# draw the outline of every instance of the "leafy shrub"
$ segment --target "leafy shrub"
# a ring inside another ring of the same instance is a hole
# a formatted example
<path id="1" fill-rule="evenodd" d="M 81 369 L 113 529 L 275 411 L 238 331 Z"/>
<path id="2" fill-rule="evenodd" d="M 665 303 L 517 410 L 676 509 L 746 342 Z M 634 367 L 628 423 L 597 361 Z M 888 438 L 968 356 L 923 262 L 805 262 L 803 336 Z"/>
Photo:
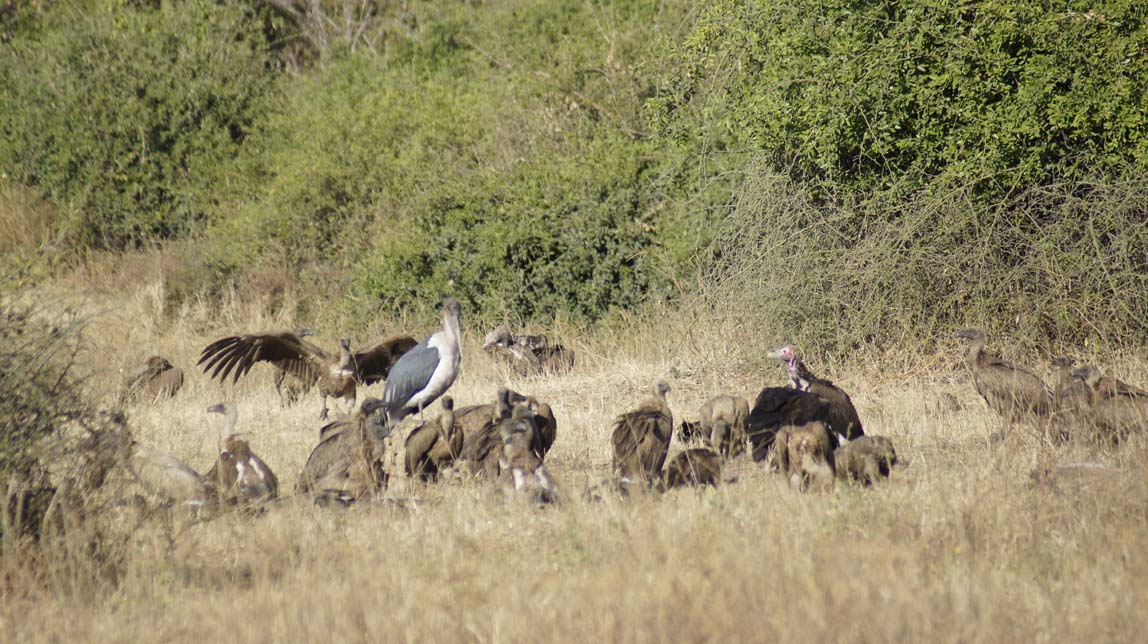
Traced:
<path id="1" fill-rule="evenodd" d="M 224 174 L 221 167 L 236 154 L 265 107 L 263 100 L 271 86 L 265 43 L 257 26 L 239 7 L 196 0 L 188 3 L 161 3 L 157 9 L 137 9 L 128 4 L 66 5 L 44 17 L 38 34 L 14 40 L 0 49 L 0 166 L 18 180 L 49 194 L 72 213 L 65 223 L 74 242 L 83 248 L 124 248 L 150 240 L 183 236 L 203 221 Z"/>
<path id="2" fill-rule="evenodd" d="M 1050 11 L 1047 2 L 982 0 L 957 4 L 935 0 L 852 2 L 730 0 L 713 5 L 678 49 L 678 65 L 646 112 L 652 124 L 668 139 L 686 145 L 751 150 L 804 185 L 821 201 L 830 202 L 893 186 L 910 192 L 939 176 L 968 183 L 975 197 L 993 201 L 1028 186 L 1142 172 L 1148 162 L 1148 55 L 1148 35 L 1143 4 L 1122 0 L 1082 5 L 1070 2 Z"/>

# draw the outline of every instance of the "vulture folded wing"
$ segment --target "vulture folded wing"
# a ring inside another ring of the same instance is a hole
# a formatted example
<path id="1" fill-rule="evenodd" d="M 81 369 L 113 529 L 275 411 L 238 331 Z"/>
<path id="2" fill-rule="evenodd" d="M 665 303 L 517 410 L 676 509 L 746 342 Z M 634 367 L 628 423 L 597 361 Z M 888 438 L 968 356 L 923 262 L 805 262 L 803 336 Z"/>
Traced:
<path id="1" fill-rule="evenodd" d="M 379 340 L 373 344 L 359 350 L 353 355 L 359 379 L 362 384 L 370 385 L 386 379 L 391 369 L 399 358 L 418 344 L 416 340 L 409 336 L 398 335 Z"/>

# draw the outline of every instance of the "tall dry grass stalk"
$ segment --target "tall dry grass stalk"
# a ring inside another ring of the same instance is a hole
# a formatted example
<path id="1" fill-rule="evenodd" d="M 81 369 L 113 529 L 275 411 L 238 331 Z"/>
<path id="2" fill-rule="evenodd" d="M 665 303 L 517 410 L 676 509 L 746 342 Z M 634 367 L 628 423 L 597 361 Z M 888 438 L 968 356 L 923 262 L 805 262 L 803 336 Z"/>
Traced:
<path id="1" fill-rule="evenodd" d="M 97 585 L 38 579 L 7 589 L 0 605 L 0 641 L 250 640 L 255 641 L 727 641 L 764 640 L 918 641 L 1131 640 L 1148 627 L 1148 559 L 1140 555 L 1148 543 L 1148 460 L 1142 440 L 1113 449 L 1043 446 L 1033 433 L 1020 427 L 999 447 L 987 438 L 1000 425 L 956 367 L 961 350 L 955 343 L 936 368 L 907 372 L 875 362 L 810 365 L 834 377 L 852 395 L 869 433 L 890 436 L 910 465 L 873 490 L 839 486 L 830 493 L 795 493 L 778 478 L 743 460 L 727 470 L 738 479 L 715 490 L 685 490 L 647 499 L 587 501 L 581 491 L 609 471 L 609 423 L 661 378 L 674 386 L 670 398 L 677 420 L 694 418 L 702 401 L 719 391 L 753 397 L 762 386 L 783 384 L 783 371 L 760 355 L 769 343 L 700 315 L 639 322 L 594 334 L 561 338 L 579 352 L 575 370 L 559 377 L 518 378 L 481 352 L 483 330 L 466 325 L 463 372 L 451 392 L 460 405 L 491 401 L 500 384 L 551 402 L 558 419 L 558 438 L 548 458 L 567 502 L 546 510 L 506 501 L 489 486 L 458 482 L 419 489 L 405 506 L 370 503 L 344 510 L 321 509 L 290 495 L 261 516 L 229 515 L 204 523 L 150 517 L 135 529 L 115 578 Z M 213 383 L 192 367 L 202 346 L 224 333 L 290 325 L 292 321 L 231 303 L 231 312 L 193 305 L 167 311 L 155 285 L 123 297 L 100 296 L 87 302 L 96 319 L 86 334 L 90 390 L 109 403 L 119 382 L 118 369 L 157 352 L 190 371 L 186 388 L 173 400 L 126 410 L 138 442 L 171 452 L 202 472 L 216 455 L 220 420 L 204 410 L 221 399 L 239 402 L 239 427 L 289 491 L 317 438 L 318 401 L 312 396 L 281 410 L 266 367 L 257 367 L 237 385 Z M 1053 485 L 1035 485 L 1029 475 L 1036 465 L 1094 461 L 1116 472 L 1111 476 Z M 1148 365 L 1139 356 L 1091 357 L 1133 384 L 1148 384 Z M 426 319 L 408 327 L 417 336 L 433 330 L 438 320 Z M 323 329 L 328 345 L 341 331 Z M 6 556 L 7 570 L 23 569 Z M 125 524 L 135 514 L 121 506 Z M 380 385 L 361 395 L 382 395 Z M 962 409 L 945 406 L 952 395 Z"/>

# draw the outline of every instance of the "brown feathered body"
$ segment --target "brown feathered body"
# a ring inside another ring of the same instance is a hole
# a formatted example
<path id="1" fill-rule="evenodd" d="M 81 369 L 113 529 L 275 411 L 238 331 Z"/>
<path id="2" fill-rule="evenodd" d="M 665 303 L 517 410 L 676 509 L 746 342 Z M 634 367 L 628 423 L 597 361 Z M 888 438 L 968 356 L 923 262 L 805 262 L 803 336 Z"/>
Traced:
<path id="1" fill-rule="evenodd" d="M 140 398 L 152 402 L 172 397 L 180 390 L 184 382 L 184 373 L 182 369 L 174 366 L 167 360 L 160 356 L 150 356 L 143 366 L 131 372 L 125 377 L 120 399 L 125 401 L 134 398 Z"/>
<path id="2" fill-rule="evenodd" d="M 1129 435 L 1145 432 L 1148 428 L 1148 395 L 1138 388 L 1126 384 L 1112 378 L 1106 379 L 1095 366 L 1087 365 L 1074 372 L 1074 376 L 1083 381 L 1089 390 L 1087 409 L 1081 412 L 1081 418 L 1097 430 L 1101 439 L 1116 442 L 1126 439 Z"/>
<path id="3" fill-rule="evenodd" d="M 511 417 L 499 422 L 497 432 L 503 444 L 498 458 L 499 474 L 499 486 L 508 497 L 522 498 L 537 503 L 554 503 L 559 500 L 557 485 L 536 452 L 538 426 L 533 411 L 523 405 L 516 406 Z"/>
<path id="4" fill-rule="evenodd" d="M 568 371 L 574 366 L 574 352 L 562 346 L 551 344 L 545 336 L 512 336 L 506 326 L 500 326 L 486 336 L 483 346 L 484 350 L 499 357 L 509 365 L 514 372 L 521 376 L 528 376 L 543 373 L 560 374 Z"/>
<path id="5" fill-rule="evenodd" d="M 1006 421 L 1018 421 L 1035 416 L 1046 416 L 1051 412 L 1053 405 L 1053 395 L 1051 389 L 1036 375 L 1028 370 L 984 352 L 985 339 L 983 333 L 975 329 L 967 329 L 959 332 L 957 336 L 971 341 L 967 358 L 976 390 L 984 399 L 989 407 L 1001 415 Z"/>
<path id="6" fill-rule="evenodd" d="M 899 462 L 892 440 L 885 437 L 866 435 L 842 445 L 834 451 L 834 466 L 837 478 L 844 481 L 855 481 L 867 486 L 889 477 L 891 471 Z"/>
<path id="7" fill-rule="evenodd" d="M 224 447 L 213 466 L 206 476 L 207 480 L 214 486 L 221 499 L 226 502 L 244 504 L 278 498 L 278 479 L 270 467 L 257 455 L 251 449 L 247 441 L 235 435 L 226 436 Z"/>
<path id="8" fill-rule="evenodd" d="M 793 488 L 803 490 L 812 485 L 823 487 L 832 487 L 835 474 L 834 457 L 831 434 L 826 424 L 821 421 L 814 421 L 798 426 L 787 426 L 778 431 L 773 448 L 779 471 L 786 477 Z"/>
<path id="9" fill-rule="evenodd" d="M 660 383 L 654 390 L 654 395 L 631 410 L 617 417 L 614 421 L 612 435 L 614 471 L 624 480 L 639 482 L 650 485 L 658 481 L 668 453 L 673 431 L 673 416 L 666 399 L 669 387 Z"/>
<path id="10" fill-rule="evenodd" d="M 724 458 L 732 458 L 744 452 L 746 443 L 746 426 L 749 415 L 749 403 L 744 397 L 725 395 L 718 395 L 704 403 L 699 412 L 702 435 L 709 438 L 711 446 Z"/>
<path id="11" fill-rule="evenodd" d="M 301 493 L 310 494 L 334 491 L 345 492 L 355 499 L 365 498 L 377 492 L 382 486 L 384 479 L 380 461 L 382 450 L 381 438 L 382 424 L 376 412 L 383 407 L 380 399 L 367 399 L 351 417 L 328 424 L 322 429 L 320 442 L 312 451 L 300 475 L 297 488 Z"/>
<path id="12" fill-rule="evenodd" d="M 463 434 L 461 428 L 455 424 L 453 399 L 447 395 L 441 399 L 442 411 L 437 418 L 423 423 L 410 432 L 406 440 L 406 468 L 409 475 L 427 479 L 434 478 L 452 464 L 461 455 L 463 446 Z"/>
<path id="13" fill-rule="evenodd" d="M 688 486 L 717 486 L 721 479 L 721 456 L 712 449 L 704 448 L 691 448 L 678 453 L 666 466 L 664 476 L 666 489 Z"/>
<path id="14" fill-rule="evenodd" d="M 837 435 L 852 440 L 864 434 L 861 420 L 849 395 L 831 381 L 815 376 L 800 358 L 792 345 L 786 345 L 770 353 L 771 357 L 784 361 L 786 365 L 790 388 L 810 393 L 823 399 L 828 407 L 827 426 L 836 443 Z"/>

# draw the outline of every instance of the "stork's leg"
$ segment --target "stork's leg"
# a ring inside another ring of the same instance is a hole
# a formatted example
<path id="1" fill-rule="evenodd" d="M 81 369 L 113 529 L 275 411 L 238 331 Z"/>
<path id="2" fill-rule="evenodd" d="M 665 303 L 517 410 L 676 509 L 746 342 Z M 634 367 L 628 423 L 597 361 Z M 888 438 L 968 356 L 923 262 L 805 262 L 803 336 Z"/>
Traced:
<path id="1" fill-rule="evenodd" d="M 322 407 L 320 415 L 320 420 L 325 422 L 328 418 L 328 404 L 326 395 L 321 395 L 322 401 Z"/>

